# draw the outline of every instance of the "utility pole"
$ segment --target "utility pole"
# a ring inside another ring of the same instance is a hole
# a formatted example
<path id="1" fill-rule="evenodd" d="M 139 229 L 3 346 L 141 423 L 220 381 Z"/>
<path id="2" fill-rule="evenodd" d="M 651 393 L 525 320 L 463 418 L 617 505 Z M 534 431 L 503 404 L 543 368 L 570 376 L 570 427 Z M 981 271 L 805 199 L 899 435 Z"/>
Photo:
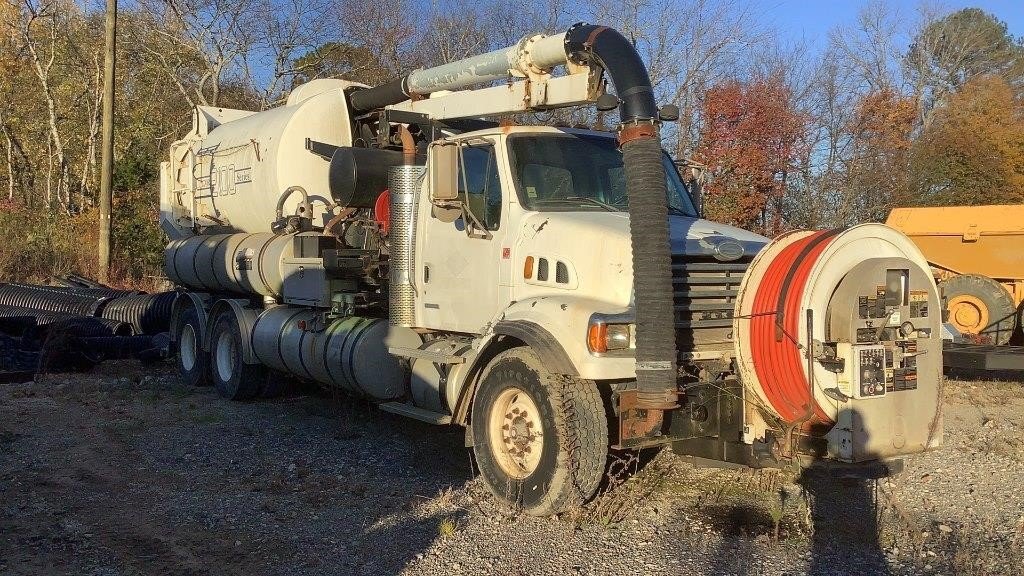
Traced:
<path id="1" fill-rule="evenodd" d="M 111 228 L 112 183 L 113 171 L 113 143 L 116 48 L 116 24 L 117 0 L 106 0 L 105 43 L 103 101 L 102 120 L 102 148 L 101 181 L 99 199 L 99 282 L 106 283 L 109 279 L 111 239 L 110 234 Z"/>

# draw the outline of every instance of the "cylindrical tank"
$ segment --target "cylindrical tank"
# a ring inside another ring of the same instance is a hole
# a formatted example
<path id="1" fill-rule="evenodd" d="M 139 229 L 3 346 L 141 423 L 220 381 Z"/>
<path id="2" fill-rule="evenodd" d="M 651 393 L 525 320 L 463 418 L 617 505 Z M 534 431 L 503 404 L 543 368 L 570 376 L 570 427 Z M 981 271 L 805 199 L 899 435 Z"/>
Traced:
<path id="1" fill-rule="evenodd" d="M 322 225 L 332 216 L 328 208 L 332 203 L 329 187 L 330 151 L 332 146 L 353 146 L 345 89 L 358 85 L 342 80 L 323 79 L 307 83 L 293 91 L 284 106 L 257 113 L 203 108 L 197 109 L 193 132 L 184 140 L 175 143 L 168 168 L 166 200 L 172 205 L 161 211 L 168 227 L 183 231 L 187 219 L 173 214 L 189 214 L 201 223 L 220 223 L 240 232 L 256 233 L 270 231 L 278 200 L 287 188 L 298 185 L 308 192 L 315 224 Z M 294 213 L 302 197 L 293 194 L 283 205 L 286 216 Z M 220 123 L 220 118 L 233 118 Z"/>
<path id="2" fill-rule="evenodd" d="M 459 373 L 468 368 L 466 363 L 441 365 L 428 358 L 412 358 L 411 365 L 410 397 L 416 406 L 438 413 L 444 414 L 454 411 L 455 405 L 459 398 L 459 384 L 463 381 Z M 439 338 L 423 344 L 420 349 L 434 354 L 461 355 L 468 351 L 471 346 L 468 340 L 457 338 Z"/>
<path id="3" fill-rule="evenodd" d="M 408 371 L 404 362 L 387 351 L 389 346 L 416 348 L 422 343 L 419 336 L 409 328 L 390 327 L 385 320 L 359 317 L 348 317 L 324 326 L 321 315 L 304 307 L 276 306 L 262 313 L 258 318 L 252 332 L 253 351 L 260 362 L 272 368 L 337 389 L 379 400 L 390 400 L 402 396 L 407 389 Z"/>
<path id="4" fill-rule="evenodd" d="M 189 237 L 183 240 L 174 240 L 165 248 L 165 270 L 169 279 L 180 285 L 200 291 L 241 293 L 277 297 L 281 296 L 284 278 L 282 267 L 284 259 L 294 255 L 294 235 L 256 234 L 227 234 Z"/>
<path id="5" fill-rule="evenodd" d="M 389 175 L 390 206 L 389 249 L 390 282 L 389 293 L 389 307 L 391 324 L 395 326 L 413 326 L 415 322 L 415 287 L 413 283 L 413 267 L 416 213 L 416 193 L 425 170 L 424 166 L 404 165 L 391 168 Z"/>

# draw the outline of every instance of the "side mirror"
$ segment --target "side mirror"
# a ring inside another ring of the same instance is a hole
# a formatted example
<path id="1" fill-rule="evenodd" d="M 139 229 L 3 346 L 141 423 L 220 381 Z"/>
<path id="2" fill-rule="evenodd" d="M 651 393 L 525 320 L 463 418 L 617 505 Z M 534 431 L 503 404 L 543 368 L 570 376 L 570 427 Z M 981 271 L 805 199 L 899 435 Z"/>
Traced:
<path id="1" fill-rule="evenodd" d="M 429 170 L 430 174 L 430 196 L 432 202 L 450 202 L 458 199 L 459 191 L 457 179 L 460 147 L 457 143 L 439 141 L 431 145 Z"/>

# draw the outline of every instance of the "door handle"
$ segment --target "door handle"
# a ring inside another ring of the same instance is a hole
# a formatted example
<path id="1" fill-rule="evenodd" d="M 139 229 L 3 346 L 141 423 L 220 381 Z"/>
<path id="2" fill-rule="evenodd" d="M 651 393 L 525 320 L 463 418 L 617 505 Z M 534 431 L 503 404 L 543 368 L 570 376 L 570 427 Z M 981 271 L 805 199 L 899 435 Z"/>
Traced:
<path id="1" fill-rule="evenodd" d="M 427 283 L 429 282 L 430 270 L 428 265 L 424 265 L 423 283 Z"/>

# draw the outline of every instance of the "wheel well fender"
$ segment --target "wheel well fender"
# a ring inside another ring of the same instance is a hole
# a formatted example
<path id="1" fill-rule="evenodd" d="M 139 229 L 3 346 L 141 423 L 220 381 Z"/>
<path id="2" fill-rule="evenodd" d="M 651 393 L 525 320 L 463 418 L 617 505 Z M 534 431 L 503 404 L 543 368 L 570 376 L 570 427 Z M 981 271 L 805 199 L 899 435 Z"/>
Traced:
<path id="1" fill-rule="evenodd" d="M 207 311 L 211 297 L 209 294 L 190 292 L 180 292 L 172 305 L 171 316 L 169 327 L 170 338 L 172 343 L 176 342 L 176 336 L 180 318 L 188 307 L 195 309 L 199 323 L 199 330 L 200 334 L 205 335 L 208 323 L 208 316 Z"/>
<path id="2" fill-rule="evenodd" d="M 213 333 L 217 318 L 223 314 L 229 314 L 237 324 L 241 334 L 242 354 L 243 361 L 247 364 L 255 364 L 260 363 L 255 355 L 252 343 L 253 328 L 260 311 L 247 307 L 249 300 L 239 299 L 219 299 L 211 308 L 208 315 L 209 319 L 206 325 L 203 350 L 210 352 L 212 347 Z"/>
<path id="3" fill-rule="evenodd" d="M 471 404 L 477 386 L 487 366 L 495 356 L 504 351 L 513 348 L 525 346 L 531 348 L 553 373 L 571 375 L 577 375 L 577 371 L 556 339 L 545 329 L 534 322 L 519 320 L 515 321 L 500 321 L 496 323 L 492 332 L 481 345 L 479 353 L 474 356 L 471 364 L 465 372 L 464 383 L 460 388 L 459 397 L 453 409 L 453 421 L 458 424 L 467 425 L 469 421 Z"/>
<path id="4" fill-rule="evenodd" d="M 496 335 L 512 337 L 527 344 L 537 355 L 543 364 L 553 373 L 574 376 L 578 375 L 578 371 L 557 339 L 547 330 L 535 322 L 524 320 L 502 320 L 495 324 L 493 331 Z"/>

